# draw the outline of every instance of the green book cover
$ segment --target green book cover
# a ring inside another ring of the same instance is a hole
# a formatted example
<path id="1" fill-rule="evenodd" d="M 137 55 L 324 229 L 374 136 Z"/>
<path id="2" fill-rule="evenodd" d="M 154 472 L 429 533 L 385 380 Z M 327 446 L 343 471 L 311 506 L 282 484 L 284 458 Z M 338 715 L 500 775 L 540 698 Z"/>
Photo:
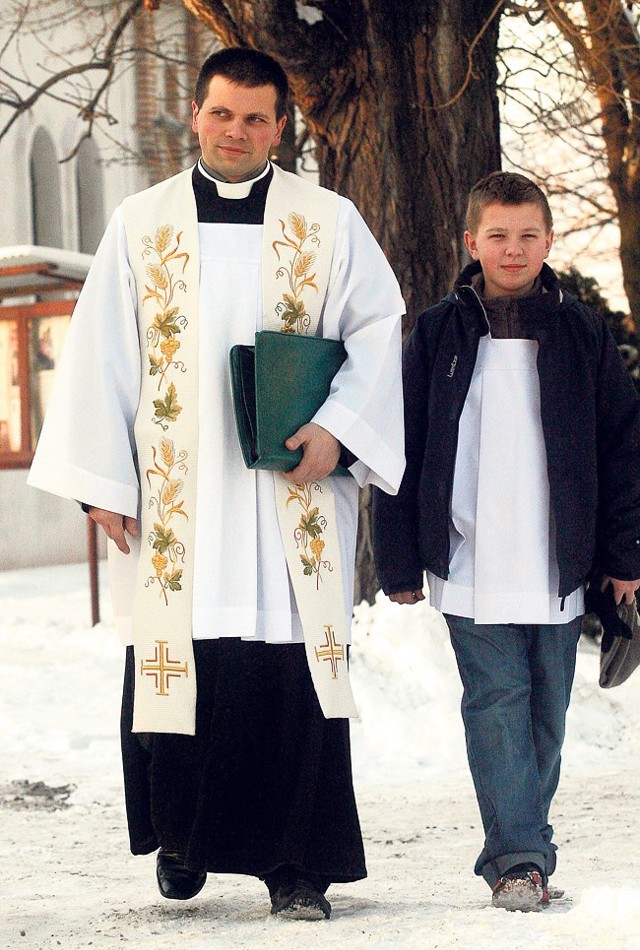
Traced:
<path id="1" fill-rule="evenodd" d="M 231 382 L 237 430 L 245 463 L 248 467 L 289 472 L 300 462 L 303 450 L 290 451 L 284 446 L 285 441 L 312 418 L 328 397 L 333 379 L 347 356 L 343 341 L 273 331 L 256 332 L 255 346 L 234 346 L 230 353 Z M 338 467 L 333 474 L 349 474 L 348 470 Z"/>

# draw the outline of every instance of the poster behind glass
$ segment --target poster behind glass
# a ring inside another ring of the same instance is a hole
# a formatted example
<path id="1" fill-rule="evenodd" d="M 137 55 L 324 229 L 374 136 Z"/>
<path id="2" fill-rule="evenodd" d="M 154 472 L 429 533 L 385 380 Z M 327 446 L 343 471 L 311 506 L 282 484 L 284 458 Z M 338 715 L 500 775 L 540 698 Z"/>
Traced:
<path id="1" fill-rule="evenodd" d="M 50 396 L 56 369 L 59 361 L 65 336 L 70 322 L 70 315 L 49 317 L 34 318 L 29 321 L 29 370 L 31 417 L 31 441 L 30 450 L 34 452 Z"/>
<path id="2" fill-rule="evenodd" d="M 21 409 L 19 383 L 18 344 L 18 326 L 16 320 L 0 320 L 0 453 L 20 452 L 21 446 Z"/>

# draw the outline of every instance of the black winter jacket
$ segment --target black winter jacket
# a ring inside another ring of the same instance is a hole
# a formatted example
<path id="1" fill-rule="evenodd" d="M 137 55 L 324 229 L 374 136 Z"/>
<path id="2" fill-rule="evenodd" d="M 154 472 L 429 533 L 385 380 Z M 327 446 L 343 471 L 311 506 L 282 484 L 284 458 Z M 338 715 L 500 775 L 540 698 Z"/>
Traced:
<path id="1" fill-rule="evenodd" d="M 541 276 L 546 293 L 526 299 L 544 313 L 533 323 L 539 347 L 537 360 L 541 397 L 541 415 L 546 451 L 551 504 L 556 524 L 556 552 L 559 569 L 559 597 L 566 596 L 584 582 L 593 569 L 623 581 L 640 578 L 640 400 L 604 320 L 572 296 L 562 291 L 553 271 L 545 264 Z M 407 468 L 397 497 L 374 490 L 374 539 L 376 568 L 381 585 L 386 594 L 421 588 L 424 568 L 447 580 L 449 569 L 449 516 L 460 418 L 475 365 L 480 337 L 489 331 L 483 304 L 469 283 L 481 266 L 474 262 L 462 272 L 453 292 L 420 316 L 404 350 L 403 368 Z"/>

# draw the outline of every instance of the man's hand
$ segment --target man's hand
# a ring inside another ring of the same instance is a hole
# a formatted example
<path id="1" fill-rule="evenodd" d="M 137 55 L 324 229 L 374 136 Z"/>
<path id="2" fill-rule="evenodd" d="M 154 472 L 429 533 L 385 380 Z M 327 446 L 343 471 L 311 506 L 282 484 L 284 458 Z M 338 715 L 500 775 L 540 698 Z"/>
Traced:
<path id="1" fill-rule="evenodd" d="M 406 591 L 390 594 L 389 599 L 395 603 L 412 605 L 424 600 L 425 596 L 422 589 L 417 589 L 419 590 Z"/>
<path id="2" fill-rule="evenodd" d="M 297 467 L 288 473 L 283 473 L 287 479 L 294 483 L 299 484 L 322 480 L 332 473 L 338 463 L 340 452 L 340 443 L 333 435 L 319 425 L 311 422 L 302 426 L 298 431 L 285 442 L 286 449 L 294 450 L 302 446 L 303 458 Z"/>
<path id="3" fill-rule="evenodd" d="M 119 550 L 125 554 L 130 554 L 130 549 L 125 534 L 127 533 L 135 538 L 138 534 L 137 520 L 131 517 L 94 507 L 90 507 L 88 513 L 91 518 L 101 527 L 109 538 L 114 541 Z"/>
<path id="4" fill-rule="evenodd" d="M 608 584 L 612 584 L 615 603 L 618 605 L 623 602 L 628 605 L 633 603 L 635 592 L 640 586 L 640 579 L 628 581 L 619 580 L 605 575 L 602 580 L 601 587 L 601 591 L 605 590 Z"/>

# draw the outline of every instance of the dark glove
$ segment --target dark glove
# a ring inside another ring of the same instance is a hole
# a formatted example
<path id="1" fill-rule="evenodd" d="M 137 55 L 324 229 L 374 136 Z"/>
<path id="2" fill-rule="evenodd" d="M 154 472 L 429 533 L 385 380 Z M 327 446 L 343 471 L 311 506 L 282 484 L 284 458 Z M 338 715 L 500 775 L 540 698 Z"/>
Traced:
<path id="1" fill-rule="evenodd" d="M 608 584 L 604 591 L 600 591 L 599 582 L 591 582 L 588 586 L 585 593 L 585 612 L 596 614 L 603 628 L 602 641 L 602 651 L 608 652 L 616 636 L 629 640 L 633 639 L 633 632 L 631 628 L 620 616 L 620 608 L 624 605 L 616 605 L 612 586 Z"/>

